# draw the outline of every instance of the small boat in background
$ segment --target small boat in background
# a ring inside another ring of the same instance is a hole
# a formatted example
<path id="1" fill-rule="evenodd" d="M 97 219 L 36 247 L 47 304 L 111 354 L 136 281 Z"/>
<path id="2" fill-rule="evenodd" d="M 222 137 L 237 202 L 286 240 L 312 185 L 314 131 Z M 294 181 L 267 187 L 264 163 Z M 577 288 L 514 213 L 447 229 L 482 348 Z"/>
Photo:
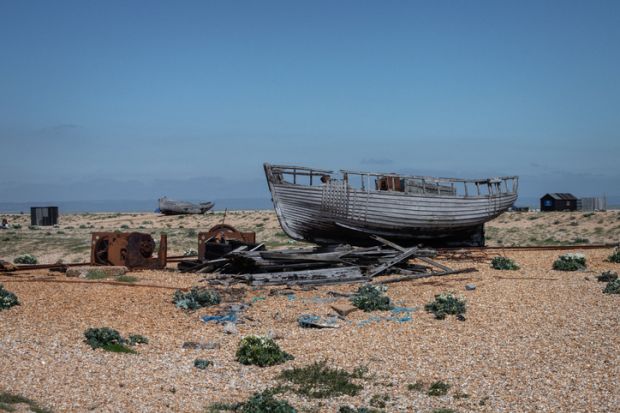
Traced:
<path id="1" fill-rule="evenodd" d="M 190 202 L 182 201 L 178 201 L 170 199 L 165 196 L 159 199 L 159 209 L 162 214 L 168 215 L 191 214 L 204 214 L 215 206 L 213 202 L 207 202 L 196 204 Z"/>
<path id="2" fill-rule="evenodd" d="M 263 164 L 277 217 L 284 232 L 292 238 L 322 244 L 348 243 L 355 245 L 363 245 L 372 242 L 372 234 L 410 245 L 421 243 L 430 246 L 484 246 L 484 223 L 498 216 L 512 206 L 517 198 L 518 176 L 512 176 L 478 179 L 444 178 L 424 176 L 412 176 L 390 173 L 374 173 L 343 170 L 338 175 L 332 171 L 296 166 Z"/>

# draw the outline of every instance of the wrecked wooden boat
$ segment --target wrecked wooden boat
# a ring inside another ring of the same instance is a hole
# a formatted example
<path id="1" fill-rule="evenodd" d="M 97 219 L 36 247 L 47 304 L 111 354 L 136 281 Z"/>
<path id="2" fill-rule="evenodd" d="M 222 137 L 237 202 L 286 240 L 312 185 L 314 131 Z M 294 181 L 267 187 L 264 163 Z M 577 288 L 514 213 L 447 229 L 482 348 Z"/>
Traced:
<path id="1" fill-rule="evenodd" d="M 421 244 L 433 246 L 484 246 L 484 223 L 498 216 L 512 206 L 517 198 L 518 176 L 509 176 L 481 179 L 442 178 L 423 176 L 411 176 L 389 173 L 376 173 L 341 170 L 339 175 L 332 171 L 296 166 L 272 165 L 265 163 L 264 168 L 277 217 L 284 232 L 292 238 L 322 244 L 348 243 L 355 245 L 366 245 L 374 243 L 370 235 L 377 235 L 408 245 Z"/>
<path id="2" fill-rule="evenodd" d="M 190 202 L 182 201 L 178 201 L 170 199 L 164 196 L 158 200 L 159 202 L 159 209 L 162 214 L 168 215 L 191 214 L 203 214 L 213 208 L 214 203 L 210 202 L 195 204 Z"/>

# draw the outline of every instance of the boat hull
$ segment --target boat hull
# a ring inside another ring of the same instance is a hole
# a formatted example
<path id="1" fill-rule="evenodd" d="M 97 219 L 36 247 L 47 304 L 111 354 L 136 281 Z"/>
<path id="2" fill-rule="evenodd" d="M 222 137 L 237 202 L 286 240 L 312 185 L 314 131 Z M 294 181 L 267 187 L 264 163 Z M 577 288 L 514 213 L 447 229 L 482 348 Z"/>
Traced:
<path id="1" fill-rule="evenodd" d="M 517 193 L 505 193 L 486 196 L 469 196 L 414 194 L 391 191 L 370 191 L 349 187 L 345 181 L 332 181 L 320 186 L 299 185 L 275 180 L 266 166 L 266 172 L 276 213 L 283 230 L 292 238 L 321 244 L 348 243 L 362 245 L 372 242 L 368 235 L 378 235 L 407 244 L 444 245 L 484 245 L 483 224 L 499 215 L 512 206 L 517 197 Z"/>
<path id="2" fill-rule="evenodd" d="M 213 208 L 214 204 L 210 202 L 197 204 L 192 203 L 183 201 L 178 201 L 172 200 L 165 197 L 159 199 L 159 209 L 162 214 L 169 215 L 194 214 L 203 214 Z"/>

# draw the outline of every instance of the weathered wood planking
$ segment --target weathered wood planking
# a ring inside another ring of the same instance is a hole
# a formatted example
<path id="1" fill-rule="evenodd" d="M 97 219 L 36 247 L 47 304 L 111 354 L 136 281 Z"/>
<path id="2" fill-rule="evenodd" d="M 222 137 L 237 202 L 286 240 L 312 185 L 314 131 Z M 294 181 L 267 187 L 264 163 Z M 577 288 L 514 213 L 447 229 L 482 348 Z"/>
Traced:
<path id="1" fill-rule="evenodd" d="M 348 242 L 355 242 L 354 232 L 380 235 L 401 240 L 434 239 L 449 237 L 454 233 L 472 231 L 507 210 L 517 199 L 516 184 L 509 191 L 507 183 L 505 191 L 496 180 L 474 180 L 477 188 L 481 182 L 488 185 L 490 193 L 485 195 L 459 195 L 428 193 L 418 193 L 356 188 L 349 185 L 347 175 L 338 180 L 331 175 L 321 183 L 317 176 L 314 185 L 306 185 L 287 181 L 283 176 L 292 174 L 291 169 L 285 166 L 274 167 L 265 163 L 265 171 L 276 213 L 283 229 L 291 238 L 324 244 Z M 508 177 L 500 179 L 511 179 L 516 183 L 517 177 Z M 423 177 L 427 179 L 446 180 L 446 179 Z M 465 182 L 455 178 L 454 182 Z"/>

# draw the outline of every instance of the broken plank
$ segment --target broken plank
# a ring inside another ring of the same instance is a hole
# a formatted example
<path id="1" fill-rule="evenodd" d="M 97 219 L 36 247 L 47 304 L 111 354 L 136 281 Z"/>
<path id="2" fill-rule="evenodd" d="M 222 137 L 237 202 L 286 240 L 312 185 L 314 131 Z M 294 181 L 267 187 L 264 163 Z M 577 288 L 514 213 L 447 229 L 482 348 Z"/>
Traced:
<path id="1" fill-rule="evenodd" d="M 408 249 L 403 252 L 397 256 L 378 266 L 372 269 L 370 273 L 366 275 L 371 278 L 376 276 L 380 274 L 391 267 L 405 260 L 414 255 L 418 250 L 417 246 L 412 248 Z"/>
<path id="2" fill-rule="evenodd" d="M 447 271 L 443 272 L 411 275 L 404 276 L 402 277 L 379 281 L 375 284 L 386 284 L 413 280 L 422 278 L 426 278 L 436 276 L 441 276 L 457 274 L 475 272 L 479 271 L 475 268 L 466 268 L 464 269 Z"/>
<path id="3" fill-rule="evenodd" d="M 360 268 L 356 266 L 351 266 L 349 267 L 342 267 L 296 271 L 281 272 L 248 274 L 248 277 L 253 280 L 287 279 L 296 279 L 337 278 L 346 276 L 351 277 L 362 276 Z"/>

